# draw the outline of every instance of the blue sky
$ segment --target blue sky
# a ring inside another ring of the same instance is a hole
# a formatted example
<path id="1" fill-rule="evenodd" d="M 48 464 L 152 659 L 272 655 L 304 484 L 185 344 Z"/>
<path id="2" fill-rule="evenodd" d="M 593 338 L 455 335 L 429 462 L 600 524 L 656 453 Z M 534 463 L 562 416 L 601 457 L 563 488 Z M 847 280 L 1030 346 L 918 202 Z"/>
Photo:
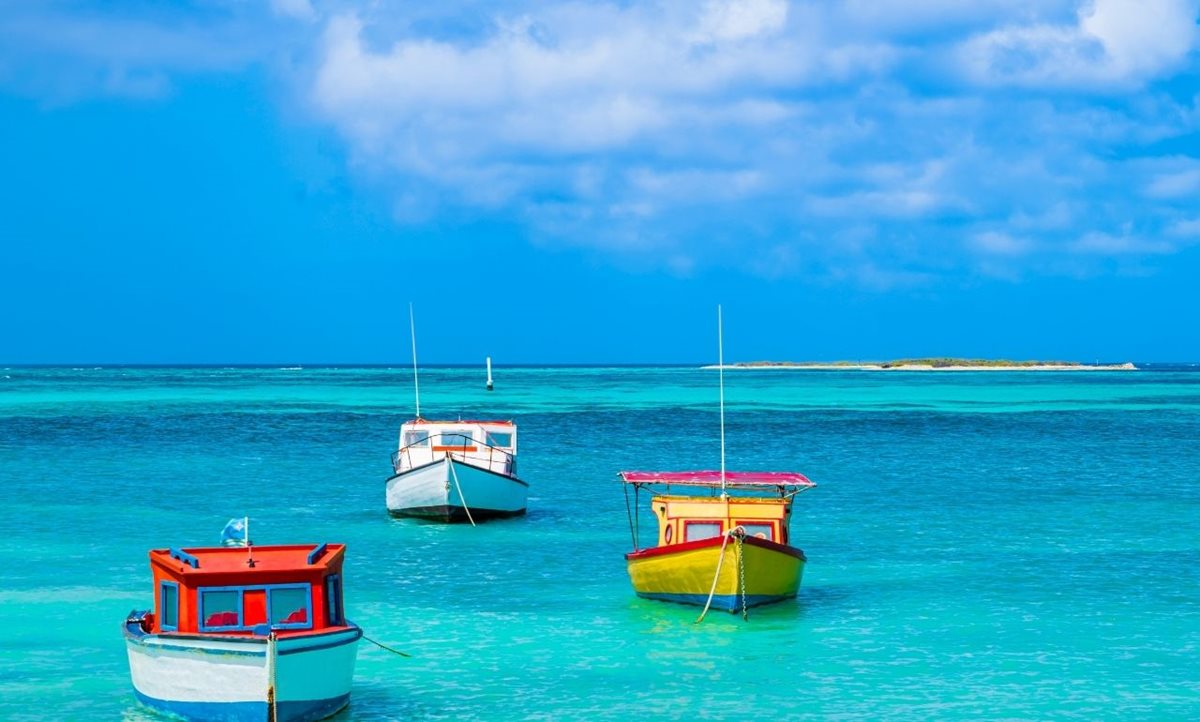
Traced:
<path id="1" fill-rule="evenodd" d="M 635 3 L 210 0 L 187 3 L 13 2 L 0 6 L 0 303 L 0 363 L 185 363 L 402 362 L 408 355 L 406 303 L 415 302 L 421 355 L 428 362 L 665 362 L 708 361 L 714 354 L 714 306 L 724 303 L 729 359 L 856 359 L 927 355 L 1126 360 L 1200 360 L 1200 0 L 954 0 L 848 0 L 838 3 L 771 0 Z"/>

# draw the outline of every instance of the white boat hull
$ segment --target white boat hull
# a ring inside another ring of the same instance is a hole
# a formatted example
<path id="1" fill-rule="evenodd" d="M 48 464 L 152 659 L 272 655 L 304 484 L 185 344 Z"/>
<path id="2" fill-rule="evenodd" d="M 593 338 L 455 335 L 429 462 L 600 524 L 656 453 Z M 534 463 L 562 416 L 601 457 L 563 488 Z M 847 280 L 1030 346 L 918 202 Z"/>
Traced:
<path id="1" fill-rule="evenodd" d="M 389 512 L 394 515 L 423 518 L 441 521 L 468 521 L 468 516 L 475 521 L 491 518 L 518 516 L 526 512 L 529 485 L 519 479 L 445 457 L 431 463 L 401 472 L 386 481 L 386 501 Z"/>
<path id="2" fill-rule="evenodd" d="M 360 631 L 357 627 L 322 634 L 280 637 L 276 642 L 274 718 L 268 702 L 269 675 L 265 637 L 222 637 L 218 635 L 144 634 L 135 622 L 125 626 L 125 638 L 133 685 L 139 701 L 151 708 L 189 720 L 255 721 L 271 719 L 296 722 L 325 719 L 348 705 Z"/>

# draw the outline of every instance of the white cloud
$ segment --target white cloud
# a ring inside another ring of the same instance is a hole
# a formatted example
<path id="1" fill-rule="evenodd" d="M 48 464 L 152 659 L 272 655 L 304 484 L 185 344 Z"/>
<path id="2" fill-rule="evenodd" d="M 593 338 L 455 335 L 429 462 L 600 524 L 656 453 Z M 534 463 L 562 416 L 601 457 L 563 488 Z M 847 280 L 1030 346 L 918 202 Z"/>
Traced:
<path id="1" fill-rule="evenodd" d="M 985 231 L 972 236 L 971 241 L 973 247 L 989 255 L 1012 256 L 1022 256 L 1033 250 L 1034 245 L 1029 239 L 1016 237 L 1002 231 Z"/>
<path id="2" fill-rule="evenodd" d="M 534 244 L 587 249 L 615 262 L 688 274 L 708 265 L 735 265 L 752 274 L 844 280 L 879 288 L 917 283 L 958 268 L 1013 279 L 1029 273 L 1072 273 L 1180 252 L 1197 233 L 1187 203 L 1200 193 L 1200 161 L 1159 151 L 1200 132 L 1200 98 L 1155 82 L 1196 74 L 1196 0 L 1149 0 L 1145 3 L 1075 0 L 849 0 L 839 3 L 774 0 L 660 0 L 650 3 L 519 0 L 487 5 L 488 17 L 451 4 L 390 5 L 372 0 L 270 0 L 266 4 L 221 0 L 172 9 L 89 13 L 0 7 L 0 82 L 59 96 L 119 95 L 141 99 L 168 96 L 177 78 L 266 66 L 291 108 L 309 109 L 345 140 L 353 169 L 389 196 L 395 219 L 409 225 L 486 215 L 521 225 Z M 285 95 L 293 89 L 305 94 L 302 104 Z"/>
<path id="3" fill-rule="evenodd" d="M 1171 199 L 1177 198 L 1194 200 L 1200 197 L 1200 162 L 1191 162 L 1188 167 L 1173 171 L 1161 173 L 1152 179 L 1146 189 L 1146 194 L 1154 198 Z"/>
<path id="4" fill-rule="evenodd" d="M 1076 22 L 1067 24 L 1035 23 L 1011 25 L 977 34 L 964 42 L 958 53 L 968 77 L 980 83 L 1027 86 L 1120 85 L 1139 84 L 1179 67 L 1197 44 L 1197 3 L 1193 0 L 1095 0 L 1081 5 Z"/>
<path id="5" fill-rule="evenodd" d="M 1189 219 L 1176 221 L 1170 224 L 1167 228 L 1168 235 L 1179 237 L 1200 239 L 1200 218 Z"/>
<path id="6" fill-rule="evenodd" d="M 1037 212 L 1030 213 L 1020 209 L 1007 218 L 1007 224 L 1014 229 L 1024 231 L 1061 231 L 1069 228 L 1078 219 L 1078 210 L 1066 201 L 1056 201 Z"/>
<path id="7" fill-rule="evenodd" d="M 957 264 L 1014 277 L 1022 266 L 1079 268 L 1058 258 L 1128 258 L 1173 253 L 1180 245 L 1153 240 L 1166 222 L 1142 211 L 1141 232 L 1110 233 L 1135 213 L 1123 203 L 1101 204 L 1094 190 L 1141 186 L 1149 196 L 1180 198 L 1192 181 L 1185 169 L 1140 163 L 1122 170 L 1103 148 L 1158 141 L 1200 126 L 1200 115 L 1165 98 L 1143 96 L 1136 105 L 1065 103 L 1033 94 L 999 100 L 956 84 L 962 72 L 986 85 L 1091 87 L 1098 92 L 1136 93 L 1137 84 L 1176 71 L 1195 45 L 1194 2 L 1154 0 L 1141 16 L 1117 0 L 953 3 L 852 2 L 839 6 L 766 0 L 693 3 L 666 1 L 652 5 L 544 4 L 495 17 L 489 31 L 434 36 L 379 22 L 377 14 L 342 14 L 325 25 L 312 88 L 315 107 L 349 140 L 359 162 L 401 180 L 407 208 L 438 204 L 520 216 L 539 243 L 591 247 L 686 274 L 707 263 L 735 263 L 756 274 L 815 273 L 881 287 L 916 282 Z M 911 68 L 946 83 L 942 92 L 918 93 L 907 85 Z"/>
<path id="8" fill-rule="evenodd" d="M 317 13 L 309 0 L 270 0 L 270 5 L 273 12 L 277 15 L 284 17 L 307 21 L 312 21 L 317 19 Z"/>
<path id="9" fill-rule="evenodd" d="M 1176 246 L 1165 241 L 1142 238 L 1127 234 L 1116 235 L 1102 232 L 1089 232 L 1070 245 L 1071 249 L 1081 253 L 1108 256 L 1152 255 L 1173 253 L 1177 250 Z"/>
<path id="10" fill-rule="evenodd" d="M 784 0 L 708 0 L 699 21 L 695 37 L 702 42 L 716 42 L 734 40 L 744 40 L 763 35 L 776 33 L 783 28 L 787 16 L 788 6 Z"/>
<path id="11" fill-rule="evenodd" d="M 501 145 L 567 153 L 627 145 L 662 131 L 682 131 L 722 105 L 712 101 L 730 94 L 743 96 L 743 118 L 728 118 L 728 122 L 757 122 L 784 109 L 763 90 L 800 85 L 832 75 L 847 77 L 879 67 L 889 56 L 885 50 L 868 47 L 839 48 L 828 53 L 818 40 L 819 28 L 794 28 L 784 34 L 787 5 L 776 0 L 707 3 L 699 14 L 657 13 L 650 10 L 567 6 L 547 12 L 543 18 L 499 22 L 490 37 L 459 41 L 403 38 L 381 51 L 367 46 L 363 20 L 345 15 L 331 21 L 323 39 L 324 50 L 314 89 L 316 102 L 332 121 L 357 138 L 375 140 L 394 133 L 440 135 L 450 126 L 492 147 L 460 148 L 476 157 L 493 153 Z"/>
<path id="12" fill-rule="evenodd" d="M 116 96 L 143 99 L 168 96 L 174 75 L 231 74 L 263 60 L 295 37 L 278 27 L 266 32 L 253 4 L 212 5 L 211 12 L 137 14 L 132 7 L 120 6 L 115 12 L 69 12 L 50 3 L 0 3 L 0 72 L 0 83 L 58 104 L 96 96 Z"/>
<path id="13" fill-rule="evenodd" d="M 1197 45 L 1197 4 L 1191 0 L 1094 0 L 1093 4 L 1080 12 L 1080 29 L 1086 35 L 1097 38 L 1103 46 L 1108 64 L 1105 72 L 1118 79 L 1130 79 L 1151 77 L 1166 69 L 1174 67 Z"/>

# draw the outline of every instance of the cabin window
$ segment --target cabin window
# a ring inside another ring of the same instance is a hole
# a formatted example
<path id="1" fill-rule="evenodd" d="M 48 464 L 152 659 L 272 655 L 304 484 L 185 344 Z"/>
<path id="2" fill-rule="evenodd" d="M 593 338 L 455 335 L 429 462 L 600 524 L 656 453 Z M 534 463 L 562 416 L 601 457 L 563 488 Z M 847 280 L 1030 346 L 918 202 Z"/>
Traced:
<path id="1" fill-rule="evenodd" d="M 161 630 L 166 631 L 176 631 L 178 627 L 178 584 L 163 580 L 160 585 L 159 613 Z"/>
<path id="2" fill-rule="evenodd" d="M 720 522 L 695 522 L 689 521 L 685 523 L 685 542 L 695 541 L 717 537 L 721 536 L 722 526 Z"/>
<path id="3" fill-rule="evenodd" d="M 309 588 L 308 584 L 298 586 L 276 587 L 268 587 L 267 594 L 269 613 L 269 621 L 274 627 L 287 628 L 307 628 L 312 627 L 310 617 Z"/>
<path id="4" fill-rule="evenodd" d="M 341 596 L 341 581 L 339 575 L 331 575 L 326 578 L 325 585 L 326 593 L 325 595 L 328 624 L 333 625 L 341 625 L 343 622 L 343 614 Z"/>
<path id="5" fill-rule="evenodd" d="M 442 432 L 436 445 L 446 447 L 464 447 L 471 446 L 473 442 L 472 435 L 470 430 L 457 429 L 447 430 Z"/>
<path id="6" fill-rule="evenodd" d="M 424 447 L 429 445 L 429 432 L 424 430 L 406 431 L 404 435 L 403 447 Z"/>
<path id="7" fill-rule="evenodd" d="M 768 522 L 739 522 L 745 531 L 746 535 L 750 537 L 755 537 L 767 540 L 774 540 L 773 529 L 774 525 Z"/>
<path id="8" fill-rule="evenodd" d="M 206 631 L 217 629 L 237 628 L 241 627 L 241 590 L 233 590 L 205 590 L 200 592 L 200 608 L 201 630 Z"/>
<path id="9" fill-rule="evenodd" d="M 491 446 L 505 448 L 510 448 L 512 445 L 513 434 L 510 432 L 498 432 L 488 431 L 486 435 L 487 444 Z"/>

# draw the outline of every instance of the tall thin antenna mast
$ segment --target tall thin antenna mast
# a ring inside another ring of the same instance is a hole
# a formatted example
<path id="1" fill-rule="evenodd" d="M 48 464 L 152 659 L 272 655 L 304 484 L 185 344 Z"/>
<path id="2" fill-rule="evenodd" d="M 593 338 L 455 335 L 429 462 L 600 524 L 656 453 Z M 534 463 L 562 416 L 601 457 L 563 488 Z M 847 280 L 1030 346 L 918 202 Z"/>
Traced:
<path id="1" fill-rule="evenodd" d="M 720 414 L 721 478 L 721 490 L 722 496 L 726 496 L 726 468 L 725 435 L 724 401 L 723 386 L 723 334 L 722 311 L 720 303 L 718 309 L 718 359 L 719 381 Z"/>
<path id="2" fill-rule="evenodd" d="M 415 335 L 415 325 L 413 309 L 413 305 L 410 301 L 409 307 L 410 315 L 410 329 L 413 363 L 414 391 L 416 411 L 416 418 L 420 420 L 419 383 L 418 378 L 417 357 Z"/>

